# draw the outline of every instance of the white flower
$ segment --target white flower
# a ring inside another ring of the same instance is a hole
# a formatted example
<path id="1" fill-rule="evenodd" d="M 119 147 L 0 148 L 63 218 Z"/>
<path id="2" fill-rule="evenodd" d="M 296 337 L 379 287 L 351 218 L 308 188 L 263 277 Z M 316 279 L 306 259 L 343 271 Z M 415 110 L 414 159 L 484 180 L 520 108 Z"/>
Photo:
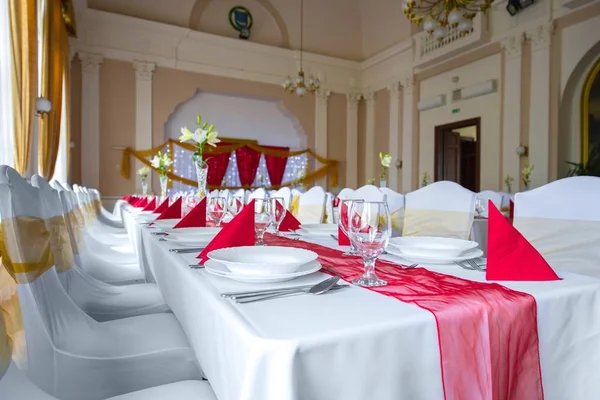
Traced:
<path id="1" fill-rule="evenodd" d="M 151 163 L 152 167 L 155 168 L 159 168 L 160 166 L 161 160 L 159 156 L 157 155 L 156 155 L 152 158 Z"/>
<path id="2" fill-rule="evenodd" d="M 216 147 L 216 144 L 220 142 L 218 138 L 219 133 L 214 130 L 214 125 L 209 125 L 205 122 L 201 125 L 201 118 L 199 115 L 197 118 L 197 123 L 198 127 L 192 133 L 187 127 L 183 127 L 181 130 L 182 135 L 179 138 L 180 142 L 191 141 L 195 142 L 198 147 L 200 152 L 202 153 L 205 145 L 207 144 L 213 147 Z"/>
<path id="3" fill-rule="evenodd" d="M 138 175 L 139 175 L 143 177 L 148 175 L 150 171 L 150 168 L 147 166 L 142 166 L 138 171 Z"/>
<path id="4" fill-rule="evenodd" d="M 381 166 L 384 168 L 388 168 L 390 167 L 392 162 L 392 158 L 390 154 L 384 154 L 380 152 L 379 156 L 380 158 Z"/>

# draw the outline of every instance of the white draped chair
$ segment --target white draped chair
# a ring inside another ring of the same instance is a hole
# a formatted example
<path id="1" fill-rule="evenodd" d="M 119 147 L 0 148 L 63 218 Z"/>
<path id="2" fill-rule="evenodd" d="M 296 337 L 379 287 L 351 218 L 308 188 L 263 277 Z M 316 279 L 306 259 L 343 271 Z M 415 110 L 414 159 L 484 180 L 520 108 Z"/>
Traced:
<path id="1" fill-rule="evenodd" d="M 177 319 L 168 313 L 146 315 L 105 322 L 97 322 L 83 312 L 66 293 L 55 271 L 72 269 L 75 261 L 64 248 L 69 241 L 62 214 L 53 214 L 40 197 L 40 190 L 30 185 L 13 168 L 5 168 L 6 175 L 0 178 L 0 213 L 2 220 L 4 245 L 3 262 L 15 278 L 26 337 L 28 364 L 27 376 L 41 389 L 63 400 L 99 400 L 159 385 L 201 378 L 197 360 Z"/>
<path id="2" fill-rule="evenodd" d="M 405 195 L 405 213 L 403 231 L 403 236 L 435 236 L 468 239 L 472 229 L 474 214 L 476 194 L 455 182 L 445 181 L 438 181 Z"/>
<path id="3" fill-rule="evenodd" d="M 301 194 L 298 201 L 297 219 L 303 224 L 319 224 L 323 222 L 327 197 L 326 193 L 322 187 L 316 186 L 310 189 L 306 192 Z"/>
<path id="4" fill-rule="evenodd" d="M 36 175 L 32 179 L 32 184 L 40 189 L 41 199 L 52 214 L 63 215 L 65 232 L 70 240 L 63 244 L 63 252 L 67 253 L 75 261 L 74 265 L 66 270 L 58 271 L 58 276 L 65 290 L 77 306 L 97 321 L 106 321 L 147 314 L 170 312 L 157 285 L 148 283 L 123 286 L 110 285 L 94 278 L 78 265 L 74 254 L 72 244 L 75 240 L 71 235 L 71 230 L 67 226 L 68 215 L 64 215 L 58 193 L 42 178 Z"/>
<path id="5" fill-rule="evenodd" d="M 323 223 L 327 223 L 332 224 L 337 223 L 334 213 L 333 207 L 333 203 L 334 197 L 332 193 L 327 192 L 326 194 L 325 207 L 323 221 Z"/>
<path id="6" fill-rule="evenodd" d="M 341 200 L 356 199 L 355 190 L 354 190 L 350 188 L 344 188 L 338 193 L 337 198 L 339 198 Z"/>
<path id="7" fill-rule="evenodd" d="M 109 212 L 103 207 L 100 194 L 97 190 L 93 189 L 88 189 L 84 188 L 84 190 L 88 195 L 91 199 L 94 206 L 96 210 L 98 220 L 103 224 L 114 227 L 120 229 L 124 229 L 123 221 L 120 217 L 116 217 L 113 213 Z"/>
<path id="8" fill-rule="evenodd" d="M 283 187 L 273 192 L 272 197 L 282 198 L 283 199 L 285 208 L 289 210 L 291 206 L 292 197 L 291 190 L 289 187 Z"/>
<path id="9" fill-rule="evenodd" d="M 264 188 L 259 188 L 250 193 L 248 197 L 248 201 L 250 201 L 254 199 L 259 199 L 268 197 L 267 196 L 267 194 Z"/>
<path id="10" fill-rule="evenodd" d="M 476 199 L 480 199 L 486 202 L 486 206 L 484 209 L 483 217 L 487 217 L 488 213 L 487 202 L 491 201 L 498 210 L 501 210 L 502 206 L 502 201 L 503 199 L 501 194 L 497 192 L 489 190 L 485 190 L 480 192 L 476 194 Z"/>
<path id="11" fill-rule="evenodd" d="M 59 400 L 59 399 L 43 391 L 30 381 L 11 359 L 11 347 L 10 342 L 7 338 L 5 330 L 4 320 L 0 308 L 0 395 L 2 400 Z M 187 400 L 217 400 L 208 381 L 182 381 L 120 395 L 106 400 L 164 400 L 168 399 Z"/>
<path id="12" fill-rule="evenodd" d="M 405 202 L 405 196 L 391 189 L 386 187 L 380 189 L 385 196 L 386 202 L 388 206 L 390 212 L 393 231 L 393 236 L 401 236 L 402 234 L 404 222 Z"/>
<path id="13" fill-rule="evenodd" d="M 600 177 L 581 177 L 567 178 L 552 182 L 538 188 L 515 195 L 514 217 L 513 224 L 544 257 L 553 268 L 600 278 Z"/>
<path id="14" fill-rule="evenodd" d="M 145 282 L 146 278 L 144 271 L 139 267 L 137 255 L 126 252 L 120 252 L 110 247 L 96 241 L 89 234 L 86 227 L 85 208 L 79 206 L 74 192 L 60 189 L 59 194 L 64 214 L 68 216 L 67 224 L 72 240 L 72 247 L 75 253 L 77 264 L 94 278 L 104 282 L 116 285 L 124 285 Z"/>
<path id="15" fill-rule="evenodd" d="M 501 205 L 501 210 L 507 212 L 505 211 L 509 211 L 510 203 L 510 201 L 515 199 L 514 198 L 515 194 L 506 192 L 499 192 L 502 198 Z"/>
<path id="16" fill-rule="evenodd" d="M 355 198 L 360 199 L 371 202 L 385 202 L 385 194 L 377 187 L 373 185 L 366 185 L 359 188 L 354 191 Z"/>

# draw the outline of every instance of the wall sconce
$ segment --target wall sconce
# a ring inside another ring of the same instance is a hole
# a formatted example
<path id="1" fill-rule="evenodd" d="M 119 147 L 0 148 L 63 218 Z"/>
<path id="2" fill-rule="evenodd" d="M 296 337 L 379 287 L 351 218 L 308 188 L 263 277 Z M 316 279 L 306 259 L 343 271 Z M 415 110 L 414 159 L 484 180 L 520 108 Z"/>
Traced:
<path id="1" fill-rule="evenodd" d="M 51 109 L 51 102 L 47 99 L 42 97 L 38 97 L 35 104 L 36 110 L 36 114 L 39 115 L 48 113 Z"/>
<path id="2" fill-rule="evenodd" d="M 528 147 L 526 146 L 520 145 L 516 148 L 516 152 L 519 157 L 523 157 L 527 156 L 528 152 Z"/>
<path id="3" fill-rule="evenodd" d="M 403 165 L 403 164 L 402 160 L 397 159 L 395 163 L 395 165 L 397 169 L 401 169 Z"/>

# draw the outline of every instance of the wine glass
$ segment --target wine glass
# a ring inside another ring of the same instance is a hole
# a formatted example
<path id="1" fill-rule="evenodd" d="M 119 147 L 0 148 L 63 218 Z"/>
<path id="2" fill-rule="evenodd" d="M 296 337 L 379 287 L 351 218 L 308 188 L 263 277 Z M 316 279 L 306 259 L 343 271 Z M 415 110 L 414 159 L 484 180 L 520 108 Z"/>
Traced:
<path id="1" fill-rule="evenodd" d="M 475 206 L 476 216 L 481 218 L 486 217 L 487 217 L 487 201 L 484 199 L 480 198 L 476 198 L 476 202 Z"/>
<path id="2" fill-rule="evenodd" d="M 387 285 L 386 281 L 379 278 L 375 272 L 375 260 L 381 255 L 388 243 L 392 231 L 391 218 L 387 203 L 383 202 L 372 202 L 361 201 L 357 202 L 353 202 L 349 215 L 349 238 L 363 259 L 364 265 L 364 274 L 359 278 L 351 282 L 356 285 L 368 287 L 383 286 Z"/>
<path id="3" fill-rule="evenodd" d="M 229 202 L 228 211 L 234 218 L 241 211 L 244 206 L 243 196 L 231 196 Z"/>
<path id="4" fill-rule="evenodd" d="M 339 202 L 339 213 L 338 224 L 341 230 L 348 238 L 350 237 L 349 226 L 348 222 L 351 209 L 353 202 L 361 202 L 364 200 L 354 199 L 346 199 Z M 356 248 L 352 242 L 350 242 L 350 249 L 343 253 L 344 255 L 355 256 L 359 254 Z"/>
<path id="5" fill-rule="evenodd" d="M 272 216 L 270 210 L 270 204 L 268 198 L 255 198 L 254 201 L 255 225 L 256 239 L 256 246 L 264 246 L 264 239 L 263 241 L 264 234 L 270 225 L 272 221 Z"/>
<path id="6" fill-rule="evenodd" d="M 285 216 L 287 211 L 285 205 L 284 199 L 280 197 L 271 197 L 270 200 L 270 204 L 269 211 L 270 211 L 275 230 L 275 235 L 279 235 L 279 227 Z"/>
<path id="7" fill-rule="evenodd" d="M 224 197 L 220 197 L 217 196 L 213 197 L 208 197 L 208 210 L 209 218 L 214 222 L 217 227 L 220 227 L 221 223 L 227 212 L 227 199 Z"/>

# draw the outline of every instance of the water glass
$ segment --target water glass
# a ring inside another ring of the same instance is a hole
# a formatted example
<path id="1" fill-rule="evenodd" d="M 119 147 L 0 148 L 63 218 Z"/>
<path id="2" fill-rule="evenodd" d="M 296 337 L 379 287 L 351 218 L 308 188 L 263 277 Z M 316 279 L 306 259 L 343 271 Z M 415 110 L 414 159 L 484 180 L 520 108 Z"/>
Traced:
<path id="1" fill-rule="evenodd" d="M 285 216 L 287 212 L 285 205 L 284 199 L 280 197 L 271 197 L 270 200 L 270 211 L 272 219 L 273 224 L 275 229 L 275 235 L 279 235 L 279 227 Z"/>
<path id="2" fill-rule="evenodd" d="M 270 207 L 269 198 L 255 198 L 254 201 L 255 225 L 256 239 L 255 245 L 260 246 L 264 246 L 264 234 L 272 222 L 272 215 L 270 211 Z"/>
<path id="3" fill-rule="evenodd" d="M 349 226 L 348 222 L 351 209 L 354 202 L 361 202 L 364 200 L 356 199 L 346 199 L 340 201 L 339 208 L 339 213 L 338 224 L 341 230 L 348 238 L 350 237 Z M 349 250 L 344 253 L 344 255 L 355 256 L 359 255 L 355 247 L 351 241 Z"/>
<path id="4" fill-rule="evenodd" d="M 488 207 L 487 200 L 485 199 L 480 198 L 476 198 L 476 202 L 475 206 L 476 216 L 479 217 L 487 217 L 488 215 Z"/>
<path id="5" fill-rule="evenodd" d="M 214 222 L 217 227 L 220 227 L 221 223 L 225 216 L 227 212 L 227 198 L 223 197 L 219 197 L 215 196 L 216 197 L 209 197 L 208 200 L 208 206 L 207 206 L 209 218 Z"/>
<path id="6" fill-rule="evenodd" d="M 353 202 L 349 216 L 349 238 L 363 259 L 364 265 L 364 274 L 359 278 L 351 282 L 356 285 L 368 287 L 383 286 L 387 285 L 386 281 L 379 278 L 375 272 L 375 264 L 376 260 L 383 252 L 389 241 L 392 232 L 391 217 L 387 204 L 384 202 L 373 202 L 362 201 L 358 202 Z"/>
<path id="7" fill-rule="evenodd" d="M 234 217 L 241 211 L 244 206 L 244 200 L 242 196 L 231 196 L 228 203 L 229 204 L 228 208 L 228 212 Z"/>

